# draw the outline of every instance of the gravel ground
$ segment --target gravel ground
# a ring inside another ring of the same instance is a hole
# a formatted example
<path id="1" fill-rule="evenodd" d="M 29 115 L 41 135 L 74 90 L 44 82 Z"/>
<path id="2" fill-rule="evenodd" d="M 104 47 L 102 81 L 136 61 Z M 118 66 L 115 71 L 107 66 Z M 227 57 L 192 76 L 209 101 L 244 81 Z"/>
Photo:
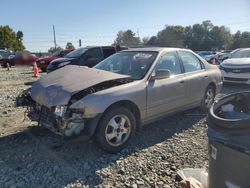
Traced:
<path id="1" fill-rule="evenodd" d="M 98 148 L 93 141 L 74 140 L 67 142 L 43 128 L 37 127 L 35 122 L 31 122 L 24 114 L 26 109 L 22 107 L 15 107 L 15 98 L 21 91 L 29 86 L 37 78 L 32 78 L 32 72 L 31 68 L 12 68 L 11 72 L 0 68 L 0 176 L 0 187 L 8 187 L 12 188 L 17 187 L 96 187 L 130 187 L 134 188 L 139 187 L 178 187 L 178 180 L 176 174 L 177 170 L 187 167 L 197 168 L 195 167 L 207 168 L 208 164 L 206 128 L 205 115 L 196 110 L 191 110 L 173 115 L 160 120 L 144 127 L 132 140 L 129 147 L 117 154 L 108 154 Z M 247 86 L 239 86 L 227 85 L 217 97 L 234 92 L 247 90 Z"/>

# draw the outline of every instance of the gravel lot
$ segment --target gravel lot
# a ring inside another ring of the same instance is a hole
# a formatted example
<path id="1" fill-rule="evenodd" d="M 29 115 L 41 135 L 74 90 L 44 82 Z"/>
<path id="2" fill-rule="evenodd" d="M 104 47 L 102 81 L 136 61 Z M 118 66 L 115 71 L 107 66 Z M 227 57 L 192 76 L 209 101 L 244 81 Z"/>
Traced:
<path id="1" fill-rule="evenodd" d="M 131 142 L 129 147 L 119 153 L 114 155 L 106 153 L 99 149 L 93 141 L 75 140 L 65 142 L 58 136 L 54 135 L 44 128 L 37 127 L 35 122 L 31 122 L 24 114 L 26 109 L 22 107 L 15 107 L 15 98 L 22 90 L 28 87 L 36 79 L 32 77 L 32 68 L 14 68 L 10 71 L 1 68 L 0 71 L 0 174 L 0 187 L 65 187 L 134 187 L 178 187 L 178 182 L 176 176 L 176 170 L 188 167 L 197 167 L 208 168 L 207 141 L 205 115 L 194 109 L 185 112 L 170 116 L 146 126 L 141 130 Z M 247 86 L 239 86 L 227 85 L 217 97 L 220 97 L 226 94 L 239 91 L 247 90 Z"/>

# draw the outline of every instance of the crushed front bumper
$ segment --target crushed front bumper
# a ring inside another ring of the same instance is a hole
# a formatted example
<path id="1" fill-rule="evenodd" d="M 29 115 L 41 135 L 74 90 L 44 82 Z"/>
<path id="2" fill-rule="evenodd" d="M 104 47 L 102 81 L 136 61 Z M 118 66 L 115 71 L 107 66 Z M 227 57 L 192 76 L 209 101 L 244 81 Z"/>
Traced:
<path id="1" fill-rule="evenodd" d="M 67 117 L 63 116 L 61 117 L 56 115 L 51 109 L 44 106 L 41 106 L 37 105 L 30 109 L 29 116 L 33 121 L 37 121 L 39 126 L 42 126 L 50 130 L 56 134 L 66 137 L 71 137 L 81 135 L 91 137 L 94 133 L 98 124 L 101 114 L 93 118 L 79 118 Z"/>

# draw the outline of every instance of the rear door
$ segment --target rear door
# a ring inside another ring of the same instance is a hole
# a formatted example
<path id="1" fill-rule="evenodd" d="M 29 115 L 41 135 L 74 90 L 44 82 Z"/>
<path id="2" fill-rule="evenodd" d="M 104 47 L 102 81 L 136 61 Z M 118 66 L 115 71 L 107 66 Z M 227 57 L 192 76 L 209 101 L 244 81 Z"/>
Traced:
<path id="1" fill-rule="evenodd" d="M 205 79 L 207 79 L 206 72 L 205 68 L 202 62 L 195 55 L 190 52 L 186 51 L 178 51 L 178 53 L 183 64 L 184 69 L 186 78 L 187 80 L 187 101 L 190 105 L 191 104 L 197 103 L 201 101 L 205 92 L 205 90 L 207 86 Z"/>
<path id="2" fill-rule="evenodd" d="M 104 59 L 114 54 L 115 52 L 116 54 L 116 51 L 114 47 L 102 47 L 103 55 L 103 57 Z"/>
<path id="3" fill-rule="evenodd" d="M 84 53 L 83 58 L 84 65 L 89 66 L 87 67 L 92 67 L 96 65 L 98 63 L 103 59 L 103 55 L 101 49 L 102 48 L 92 48 L 90 49 Z"/>
<path id="4" fill-rule="evenodd" d="M 185 76 L 183 72 L 181 64 L 177 55 L 175 51 L 171 52 L 167 52 L 166 54 L 162 55 L 157 66 L 156 65 L 155 72 L 158 69 L 168 69 L 171 73 L 171 77 L 169 78 L 157 80 L 148 80 L 147 91 L 148 92 L 147 99 L 147 115 L 149 119 L 159 116 L 161 116 L 171 111 L 175 111 L 183 105 L 184 105 L 186 95 L 187 85 Z"/>

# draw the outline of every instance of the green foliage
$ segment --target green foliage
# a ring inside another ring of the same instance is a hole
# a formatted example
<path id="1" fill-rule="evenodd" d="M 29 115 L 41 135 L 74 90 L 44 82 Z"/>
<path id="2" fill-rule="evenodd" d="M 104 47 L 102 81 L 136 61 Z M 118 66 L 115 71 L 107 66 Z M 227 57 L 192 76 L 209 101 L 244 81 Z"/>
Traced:
<path id="1" fill-rule="evenodd" d="M 57 48 L 53 47 L 52 47 L 49 49 L 48 50 L 49 53 L 55 53 L 53 52 L 64 50 L 59 46 L 55 47 Z"/>
<path id="2" fill-rule="evenodd" d="M 64 48 L 69 49 L 73 49 L 74 50 L 75 49 L 74 45 L 70 42 L 67 42 L 66 47 Z"/>
<path id="3" fill-rule="evenodd" d="M 207 20 L 199 24 L 195 24 L 191 26 L 185 26 L 187 27 L 179 26 L 167 26 L 162 30 L 158 32 L 157 36 L 153 36 L 145 42 L 142 43 L 151 46 L 174 47 L 189 48 L 193 50 L 210 50 L 229 49 L 233 49 L 243 47 L 250 47 L 250 32 L 244 32 L 242 33 L 238 31 L 236 34 L 231 34 L 230 30 L 224 26 L 216 26 L 211 23 L 211 21 Z"/>
<path id="4" fill-rule="evenodd" d="M 135 36 L 135 34 L 132 30 L 129 30 L 125 31 L 120 31 L 118 32 L 116 40 L 114 41 L 114 45 L 127 46 L 132 45 L 136 45 L 141 44 L 140 38 Z"/>
<path id="5" fill-rule="evenodd" d="M 0 26 L 0 47 L 4 47 L 9 49 L 15 52 L 17 51 L 21 51 L 25 49 L 25 48 L 22 41 L 23 41 L 23 35 L 22 31 L 18 31 L 16 34 L 8 25 L 6 26 Z"/>
<path id="6" fill-rule="evenodd" d="M 180 26 L 166 26 L 166 28 L 161 31 L 158 32 L 157 37 L 157 42 L 158 46 L 167 47 L 183 47 L 184 45 L 184 39 L 185 35 L 184 31 L 185 31 L 184 27 Z"/>
<path id="7" fill-rule="evenodd" d="M 232 45 L 234 49 L 239 48 L 250 47 L 250 32 L 242 32 L 242 33 L 240 31 L 236 32 L 233 36 L 233 43 Z"/>

